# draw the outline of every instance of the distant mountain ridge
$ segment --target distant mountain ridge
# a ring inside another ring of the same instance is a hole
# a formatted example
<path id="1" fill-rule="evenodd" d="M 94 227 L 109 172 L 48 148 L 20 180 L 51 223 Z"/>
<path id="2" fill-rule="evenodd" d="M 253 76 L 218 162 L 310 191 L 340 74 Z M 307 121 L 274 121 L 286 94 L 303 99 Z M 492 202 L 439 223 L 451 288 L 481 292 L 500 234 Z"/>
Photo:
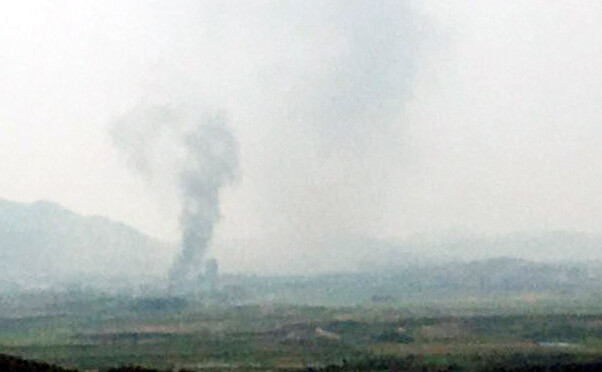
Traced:
<path id="1" fill-rule="evenodd" d="M 89 217 L 76 214 L 55 203 L 44 201 L 29 203 L 22 203 L 0 199 L 0 280 L 19 279 L 41 284 L 48 284 L 78 276 L 112 279 L 119 277 L 128 278 L 140 276 L 152 276 L 165 275 L 174 251 L 168 244 L 155 240 L 124 224 L 102 217 L 95 216 Z"/>
<path id="2" fill-rule="evenodd" d="M 546 231 L 542 232 L 520 232 L 489 236 L 482 235 L 456 234 L 449 236 L 444 234 L 416 235 L 405 240 L 391 241 L 379 244 L 375 241 L 372 245 L 374 249 L 362 259 L 359 271 L 384 271 L 396 270 L 401 267 L 409 265 L 427 265 L 435 263 L 448 263 L 492 260 L 506 257 L 521 260 L 552 264 L 559 263 L 586 263 L 594 261 L 602 261 L 602 235 L 590 233 L 561 231 Z"/>
<path id="3" fill-rule="evenodd" d="M 358 236 L 335 237 L 323 240 L 320 256 L 315 256 L 319 269 L 309 274 L 348 273 L 377 273 L 386 275 L 438 267 L 437 277 L 427 279 L 433 282 L 469 283 L 473 286 L 512 286 L 515 280 L 519 283 L 562 283 L 588 280 L 601 265 L 596 260 L 602 259 L 602 236 L 594 234 L 561 232 L 519 233 L 490 237 L 465 235 L 445 236 L 432 235 L 416 236 L 406 240 L 381 240 Z M 72 212 L 55 203 L 44 201 L 24 203 L 0 199 L 0 288 L 11 288 L 16 283 L 24 283 L 28 286 L 48 286 L 58 283 L 73 280 L 107 283 L 144 276 L 165 278 L 177 250 L 174 246 L 155 240 L 124 224 L 100 216 L 83 216 Z M 238 244 L 251 251 L 255 246 L 242 243 Z M 264 264 L 260 263 L 255 266 L 258 272 L 264 270 Z M 427 280 L 426 270 L 415 273 Z M 577 262 L 582 269 L 566 266 Z M 306 255 L 309 263 L 313 255 Z M 292 273 L 284 272 L 279 275 L 288 275 Z"/>
<path id="4" fill-rule="evenodd" d="M 452 253 L 460 257 L 467 257 L 471 259 L 484 259 L 502 256 L 514 257 L 528 260 L 544 262 L 573 261 L 602 260 L 602 234 L 554 230 L 552 231 L 530 232 L 526 231 L 488 236 L 468 235 L 451 237 L 445 236 L 423 239 L 413 239 L 408 243 L 428 247 L 433 251 L 442 251 Z"/>

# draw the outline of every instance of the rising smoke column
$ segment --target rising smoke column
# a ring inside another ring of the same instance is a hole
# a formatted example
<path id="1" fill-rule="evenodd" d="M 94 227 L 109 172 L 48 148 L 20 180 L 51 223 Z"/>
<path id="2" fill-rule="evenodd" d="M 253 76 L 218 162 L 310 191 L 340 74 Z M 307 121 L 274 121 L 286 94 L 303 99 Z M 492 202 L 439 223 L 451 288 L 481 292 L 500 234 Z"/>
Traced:
<path id="1" fill-rule="evenodd" d="M 129 165 L 147 179 L 151 179 L 160 177 L 175 182 L 180 195 L 181 208 L 180 213 L 180 225 L 182 236 L 181 249 L 169 273 L 171 286 L 178 286 L 199 274 L 204 255 L 211 241 L 214 228 L 219 218 L 219 195 L 221 188 L 235 180 L 238 169 L 238 149 L 236 140 L 225 124 L 224 115 L 190 115 L 181 110 L 163 106 L 153 106 L 144 108 L 138 108 L 116 120 L 110 130 L 111 137 L 116 146 L 123 152 Z"/>
<path id="2" fill-rule="evenodd" d="M 186 166 L 179 174 L 180 186 L 182 197 L 182 210 L 180 220 L 182 231 L 182 249 L 173 266 L 170 275 L 172 282 L 178 283 L 195 273 L 195 269 L 201 268 L 201 261 L 211 239 L 214 227 L 219 217 L 219 192 L 221 187 L 231 182 L 234 178 L 238 163 L 237 146 L 235 139 L 222 123 L 220 117 L 214 117 L 209 122 L 195 128 L 191 132 L 187 132 L 183 138 L 183 142 L 188 153 Z"/>

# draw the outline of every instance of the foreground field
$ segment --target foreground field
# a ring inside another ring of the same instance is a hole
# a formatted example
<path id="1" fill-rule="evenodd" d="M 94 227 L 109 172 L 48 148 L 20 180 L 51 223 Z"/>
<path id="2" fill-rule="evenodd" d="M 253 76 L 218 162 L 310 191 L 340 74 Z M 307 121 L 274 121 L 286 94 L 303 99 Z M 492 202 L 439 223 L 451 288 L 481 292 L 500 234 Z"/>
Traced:
<path id="1" fill-rule="evenodd" d="M 0 353 L 52 363 L 67 368 L 81 369 L 105 369 L 127 365 L 134 365 L 163 370 L 299 370 L 316 369 L 339 370 L 414 370 L 484 370 L 498 366 L 512 366 L 516 370 L 533 363 L 552 366 L 594 365 L 602 354 L 602 313 L 594 309 L 569 313 L 545 312 L 537 307 L 528 312 L 511 307 L 495 310 L 484 305 L 481 312 L 429 306 L 425 308 L 391 305 L 343 307 L 302 306 L 264 304 L 253 304 L 237 306 L 163 299 L 142 300 L 114 297 L 48 303 L 34 296 L 25 301 L 30 305 L 17 314 L 0 319 Z"/>

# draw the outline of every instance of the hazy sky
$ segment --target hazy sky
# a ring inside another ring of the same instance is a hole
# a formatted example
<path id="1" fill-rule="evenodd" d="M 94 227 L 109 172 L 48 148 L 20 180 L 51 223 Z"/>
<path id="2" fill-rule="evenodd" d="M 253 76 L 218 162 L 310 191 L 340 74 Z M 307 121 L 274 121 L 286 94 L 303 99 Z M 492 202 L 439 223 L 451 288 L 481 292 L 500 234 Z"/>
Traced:
<path id="1" fill-rule="evenodd" d="M 572 230 L 602 232 L 602 2 L 569 0 L 492 1 L 348 1 L 52 1 L 0 2 L 0 198 L 24 201 L 49 199 L 79 213 L 103 215 L 122 221 L 163 240 L 178 241 L 178 190 L 166 179 L 149 182 L 130 170 L 107 134 L 113 120 L 137 107 L 156 105 L 186 105 L 224 112 L 240 147 L 240 178 L 223 192 L 216 246 L 228 241 L 249 242 L 214 255 L 229 255 L 231 265 L 274 259 L 277 263 L 320 253 L 322 237 L 363 235 L 379 238 L 403 238 L 413 234 L 446 231 L 501 233 L 520 230 Z"/>

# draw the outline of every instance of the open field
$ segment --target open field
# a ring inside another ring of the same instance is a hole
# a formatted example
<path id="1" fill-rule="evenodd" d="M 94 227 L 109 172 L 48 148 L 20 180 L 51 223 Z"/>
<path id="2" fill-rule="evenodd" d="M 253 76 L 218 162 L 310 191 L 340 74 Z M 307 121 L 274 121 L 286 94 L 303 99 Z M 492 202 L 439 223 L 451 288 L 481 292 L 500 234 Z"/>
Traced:
<path id="1" fill-rule="evenodd" d="M 498 302 L 496 307 L 487 301 L 461 304 L 457 301 L 434 303 L 379 304 L 351 306 L 307 306 L 266 303 L 262 304 L 230 305 L 168 299 L 139 299 L 124 297 L 111 297 L 80 299 L 58 299 L 50 306 L 38 296 L 31 295 L 21 301 L 22 311 L 8 315 L 4 313 L 0 321 L 0 353 L 48 362 L 67 368 L 88 369 L 104 369 L 126 365 L 135 365 L 164 370 L 241 370 L 372 369 L 483 370 L 497 364 L 522 366 L 526 363 L 595 363 L 602 354 L 602 310 L 587 302 L 572 304 L 573 309 L 547 306 L 518 307 L 512 302 Z"/>

